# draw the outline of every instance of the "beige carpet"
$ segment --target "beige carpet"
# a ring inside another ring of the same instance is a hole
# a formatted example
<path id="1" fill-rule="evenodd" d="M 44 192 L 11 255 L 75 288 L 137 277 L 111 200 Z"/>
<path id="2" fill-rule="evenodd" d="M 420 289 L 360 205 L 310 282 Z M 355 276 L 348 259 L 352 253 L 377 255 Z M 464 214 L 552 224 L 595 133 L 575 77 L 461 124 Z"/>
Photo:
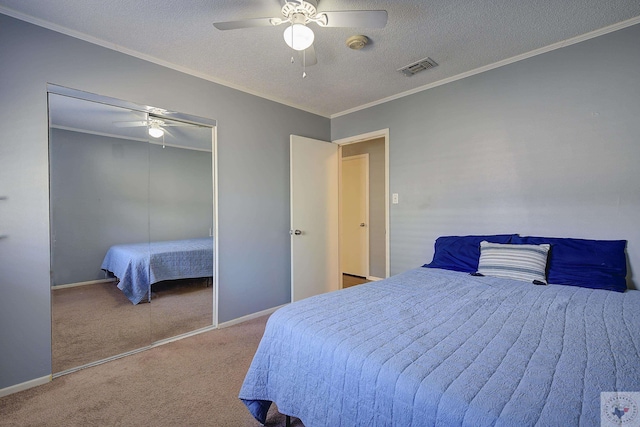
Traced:
<path id="1" fill-rule="evenodd" d="M 237 397 L 241 385 L 263 332 L 267 316 L 244 323 L 183 339 L 130 356 L 60 377 L 50 383 L 8 396 L 0 399 L 0 426 L 231 426 L 236 427 L 259 426 Z M 285 418 L 272 407 L 266 426 L 284 426 Z M 293 419 L 292 426 L 302 426 L 299 420 Z"/>
<path id="2" fill-rule="evenodd" d="M 133 305 L 113 283 L 105 283 L 61 289 L 52 291 L 52 352 L 53 372 L 55 373 L 150 345 L 154 342 L 212 325 L 213 286 L 206 286 L 206 279 L 186 279 L 154 284 L 152 290 L 152 302 Z"/>

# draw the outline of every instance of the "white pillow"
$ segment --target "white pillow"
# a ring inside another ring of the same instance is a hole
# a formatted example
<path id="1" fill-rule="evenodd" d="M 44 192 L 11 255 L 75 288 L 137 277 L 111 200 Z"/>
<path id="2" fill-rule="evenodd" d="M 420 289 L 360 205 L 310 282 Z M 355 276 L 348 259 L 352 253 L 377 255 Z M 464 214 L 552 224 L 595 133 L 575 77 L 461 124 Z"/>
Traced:
<path id="1" fill-rule="evenodd" d="M 546 278 L 546 269 L 548 254 L 550 248 L 549 244 L 532 245 L 524 244 L 500 244 L 483 241 L 480 244 L 480 254 L 478 271 L 481 275 L 506 278 L 531 282 L 536 281 L 547 283 Z"/>

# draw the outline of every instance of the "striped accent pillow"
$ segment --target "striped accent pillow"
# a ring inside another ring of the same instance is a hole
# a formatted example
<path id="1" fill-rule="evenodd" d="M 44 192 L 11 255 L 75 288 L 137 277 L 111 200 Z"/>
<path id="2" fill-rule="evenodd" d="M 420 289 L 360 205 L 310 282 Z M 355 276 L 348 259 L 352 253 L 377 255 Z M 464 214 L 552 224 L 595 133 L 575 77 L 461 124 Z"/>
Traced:
<path id="1" fill-rule="evenodd" d="M 536 280 L 546 284 L 546 269 L 548 253 L 550 248 L 549 244 L 532 245 L 522 244 L 500 244 L 483 241 L 480 244 L 480 256 L 479 260 L 478 273 L 488 276 L 507 278 L 532 282 Z"/>

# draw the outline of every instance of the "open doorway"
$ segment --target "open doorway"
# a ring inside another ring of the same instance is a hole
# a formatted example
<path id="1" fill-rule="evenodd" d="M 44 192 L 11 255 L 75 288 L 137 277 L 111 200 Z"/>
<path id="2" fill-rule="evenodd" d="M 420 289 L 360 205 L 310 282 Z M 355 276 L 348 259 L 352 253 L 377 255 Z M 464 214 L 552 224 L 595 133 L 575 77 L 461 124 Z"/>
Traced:
<path id="1" fill-rule="evenodd" d="M 344 288 L 388 277 L 389 266 L 388 237 L 388 130 L 336 141 L 340 146 L 340 259 L 341 287 Z"/>

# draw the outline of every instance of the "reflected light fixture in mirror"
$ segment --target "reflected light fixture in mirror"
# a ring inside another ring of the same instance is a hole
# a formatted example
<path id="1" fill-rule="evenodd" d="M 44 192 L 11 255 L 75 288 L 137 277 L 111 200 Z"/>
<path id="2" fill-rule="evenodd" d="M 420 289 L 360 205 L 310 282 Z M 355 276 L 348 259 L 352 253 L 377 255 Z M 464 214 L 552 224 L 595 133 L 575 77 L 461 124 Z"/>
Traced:
<path id="1" fill-rule="evenodd" d="M 312 30 L 308 27 L 302 24 L 293 24 L 285 29 L 284 34 L 284 39 L 288 46 L 295 50 L 302 51 L 308 48 L 313 44 L 314 38 L 314 34 Z"/>
<path id="2" fill-rule="evenodd" d="M 164 134 L 164 130 L 160 127 L 158 123 L 152 122 L 149 127 L 148 132 L 151 137 L 158 138 L 162 137 Z"/>

